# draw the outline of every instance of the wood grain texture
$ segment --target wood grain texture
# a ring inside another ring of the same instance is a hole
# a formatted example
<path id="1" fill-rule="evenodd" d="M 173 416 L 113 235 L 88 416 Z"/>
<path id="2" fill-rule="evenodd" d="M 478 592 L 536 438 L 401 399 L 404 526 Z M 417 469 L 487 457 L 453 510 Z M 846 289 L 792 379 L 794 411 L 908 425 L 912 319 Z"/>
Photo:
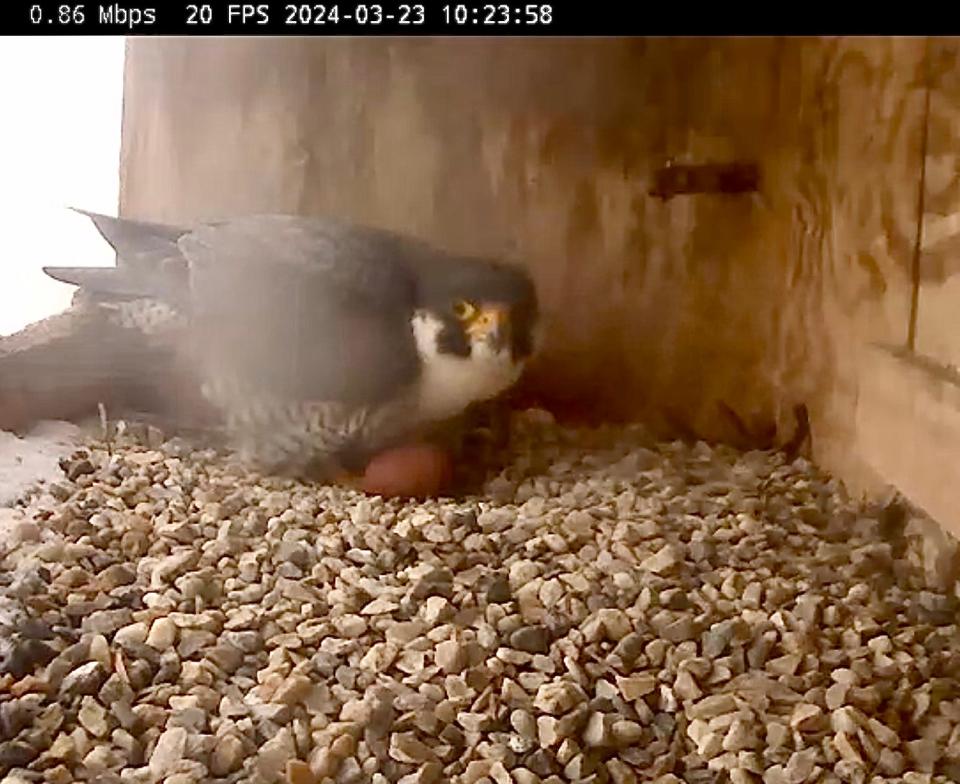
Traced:
<path id="1" fill-rule="evenodd" d="M 925 166 L 925 190 L 921 252 L 919 268 L 919 293 L 916 350 L 936 360 L 960 367 L 960 145 L 957 140 L 960 129 L 960 42 L 955 39 L 936 39 L 931 44 L 929 73 L 930 85 L 930 105 Z"/>
<path id="2" fill-rule="evenodd" d="M 140 39 L 128 43 L 122 162 L 122 211 L 129 216 L 174 220 L 256 211 L 330 213 L 422 235 L 454 249 L 505 254 L 529 266 L 538 281 L 549 325 L 547 349 L 526 390 L 553 408 L 608 419 L 645 419 L 658 430 L 737 442 L 749 441 L 720 409 L 728 405 L 757 437 L 783 441 L 792 433 L 794 405 L 808 403 L 818 455 L 831 465 L 857 463 L 856 404 L 863 385 L 872 383 L 859 352 L 869 341 L 903 341 L 909 316 L 911 261 L 916 234 L 924 100 L 923 39 L 322 39 Z M 758 164 L 762 188 L 758 194 L 678 195 L 665 202 L 650 195 L 655 171 L 669 161 L 692 164 L 746 161 Z"/>
<path id="3" fill-rule="evenodd" d="M 856 415 L 859 451 L 874 472 L 892 484 L 909 499 L 923 508 L 956 537 L 960 536 L 960 514 L 958 510 L 957 455 L 960 444 L 960 385 L 946 373 L 932 371 L 908 355 L 903 357 L 881 349 L 863 353 L 863 373 L 873 381 L 859 398 Z"/>
<path id="4" fill-rule="evenodd" d="M 819 436 L 818 458 L 853 480 L 886 482 L 888 477 L 871 475 L 869 449 L 857 428 L 856 412 L 862 397 L 881 381 L 869 360 L 872 343 L 902 344 L 907 340 L 912 286 L 912 262 L 916 241 L 925 113 L 925 42 L 921 39 L 841 39 L 821 41 L 816 54 L 805 63 L 807 90 L 801 97 L 803 112 L 795 129 L 796 151 L 792 164 L 793 202 L 788 259 L 792 268 L 788 296 L 797 306 L 787 310 L 794 327 L 791 352 L 798 360 L 791 370 L 784 364 L 787 388 L 806 387 L 813 402 L 814 430 Z M 789 204 L 791 186 L 785 182 L 783 191 Z"/>

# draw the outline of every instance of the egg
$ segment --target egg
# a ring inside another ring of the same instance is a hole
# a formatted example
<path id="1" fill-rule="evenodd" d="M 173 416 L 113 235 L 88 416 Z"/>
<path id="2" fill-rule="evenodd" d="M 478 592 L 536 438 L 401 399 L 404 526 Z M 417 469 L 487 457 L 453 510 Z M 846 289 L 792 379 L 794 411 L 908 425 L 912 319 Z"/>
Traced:
<path id="1" fill-rule="evenodd" d="M 357 485 L 358 489 L 368 493 L 392 497 L 425 497 L 441 495 L 449 486 L 452 479 L 452 458 L 448 451 L 436 445 L 424 443 L 416 443 L 386 450 L 375 456 L 368 464 Z"/>

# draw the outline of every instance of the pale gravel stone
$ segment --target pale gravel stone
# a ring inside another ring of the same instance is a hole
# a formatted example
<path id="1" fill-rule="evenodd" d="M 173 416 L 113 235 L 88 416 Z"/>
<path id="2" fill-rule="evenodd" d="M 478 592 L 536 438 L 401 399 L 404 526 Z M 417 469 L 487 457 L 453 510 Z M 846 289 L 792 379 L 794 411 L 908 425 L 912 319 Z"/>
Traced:
<path id="1" fill-rule="evenodd" d="M 624 699 L 632 701 L 640 698 L 655 691 L 657 687 L 657 680 L 655 676 L 651 675 L 637 675 L 639 676 L 621 677 L 617 677 L 617 685 L 624 698 Z"/>
<path id="2" fill-rule="evenodd" d="M 161 617 L 154 621 L 146 638 L 146 644 L 155 649 L 161 651 L 165 651 L 173 647 L 176 641 L 177 635 L 177 628 L 173 620 L 168 617 Z"/>
<path id="3" fill-rule="evenodd" d="M 796 730 L 812 729 L 819 723 L 823 715 L 823 710 L 817 705 L 809 703 L 799 703 L 795 706 L 790 719 L 790 726 Z"/>
<path id="4" fill-rule="evenodd" d="M 533 703 L 534 707 L 548 714 L 555 715 L 565 713 L 576 705 L 583 697 L 582 691 L 574 684 L 568 681 L 559 681 L 545 684 L 538 689 Z"/>
<path id="5" fill-rule="evenodd" d="M 149 761 L 149 767 L 152 774 L 160 778 L 175 772 L 177 767 L 184 758 L 188 737 L 188 731 L 180 726 L 164 731 L 159 737 Z"/>
<path id="6" fill-rule="evenodd" d="M 643 560 L 640 564 L 640 568 L 646 571 L 656 574 L 665 574 L 675 567 L 679 562 L 679 557 L 674 547 L 668 544 L 664 546 L 654 554 Z"/>
<path id="7" fill-rule="evenodd" d="M 257 769 L 261 776 L 269 780 L 276 780 L 285 769 L 288 762 L 295 757 L 297 752 L 292 733 L 285 727 L 264 744 L 257 753 Z"/>
<path id="8" fill-rule="evenodd" d="M 435 648 L 435 659 L 438 666 L 444 671 L 448 673 L 456 673 L 462 671 L 467 663 L 467 653 L 465 648 L 461 641 L 456 639 L 450 639 L 437 644 Z"/>
<path id="9" fill-rule="evenodd" d="M 98 738 L 102 738 L 106 737 L 109 731 L 109 723 L 107 717 L 107 712 L 104 707 L 91 697 L 88 696 L 83 698 L 78 715 L 78 719 L 81 725 L 92 735 Z"/>
<path id="10" fill-rule="evenodd" d="M 412 733 L 395 733 L 391 736 L 389 753 L 391 757 L 399 762 L 414 764 L 418 765 L 427 761 L 432 755 L 428 747 Z"/>

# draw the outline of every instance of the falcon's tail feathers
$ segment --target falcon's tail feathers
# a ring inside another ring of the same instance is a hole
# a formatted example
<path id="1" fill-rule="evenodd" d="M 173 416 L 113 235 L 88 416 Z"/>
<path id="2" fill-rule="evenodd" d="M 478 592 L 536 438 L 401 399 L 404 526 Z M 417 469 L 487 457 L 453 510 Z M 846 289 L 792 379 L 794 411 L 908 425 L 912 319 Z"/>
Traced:
<path id="1" fill-rule="evenodd" d="M 74 210 L 90 218 L 100 233 L 115 250 L 120 260 L 120 266 L 104 268 L 64 267 L 44 267 L 44 272 L 55 280 L 78 286 L 101 298 L 125 299 L 146 297 L 160 299 L 176 305 L 182 303 L 187 287 L 187 264 L 176 242 L 186 232 L 185 228 L 112 217 L 82 210 Z"/>
<path id="2" fill-rule="evenodd" d="M 79 267 L 57 267 L 47 266 L 43 268 L 44 273 L 55 280 L 80 287 L 99 297 L 126 299 L 148 296 L 156 296 L 155 292 L 149 290 L 138 281 L 137 276 L 128 274 L 114 267 L 101 268 Z"/>
<path id="3" fill-rule="evenodd" d="M 108 216 L 76 208 L 71 209 L 90 218 L 101 235 L 114 249 L 121 259 L 137 266 L 142 265 L 147 268 L 172 260 L 182 260 L 182 256 L 176 242 L 189 230 L 182 227 Z"/>

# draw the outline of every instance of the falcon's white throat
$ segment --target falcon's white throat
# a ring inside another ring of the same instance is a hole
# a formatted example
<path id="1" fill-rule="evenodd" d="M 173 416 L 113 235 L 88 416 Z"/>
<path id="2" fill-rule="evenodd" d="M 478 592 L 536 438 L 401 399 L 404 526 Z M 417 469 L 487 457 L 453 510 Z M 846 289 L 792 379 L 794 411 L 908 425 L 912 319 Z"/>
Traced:
<path id="1" fill-rule="evenodd" d="M 514 384 L 520 377 L 525 363 L 514 362 L 508 347 L 496 353 L 485 340 L 474 342 L 470 356 L 464 357 L 443 353 L 438 350 L 438 337 L 444 323 L 428 312 L 418 310 L 410 320 L 419 355 L 423 364 L 418 388 L 420 414 L 425 420 L 434 421 L 444 420 L 459 414 L 472 403 L 493 398 Z"/>

